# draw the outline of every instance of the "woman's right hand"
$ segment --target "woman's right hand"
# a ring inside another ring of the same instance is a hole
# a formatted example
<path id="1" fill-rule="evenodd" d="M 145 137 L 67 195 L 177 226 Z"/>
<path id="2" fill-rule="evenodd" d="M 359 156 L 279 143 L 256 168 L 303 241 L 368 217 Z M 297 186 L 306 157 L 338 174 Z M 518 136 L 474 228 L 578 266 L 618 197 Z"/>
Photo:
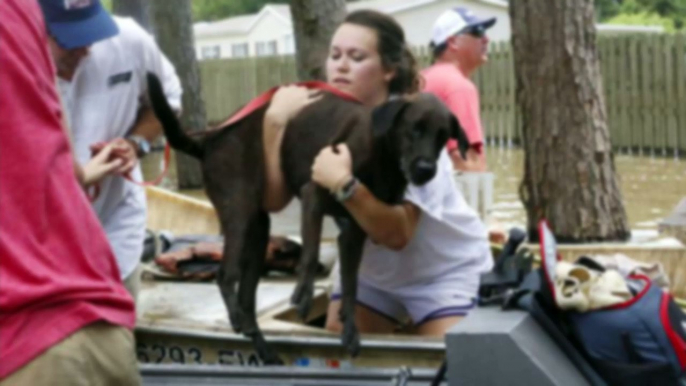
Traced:
<path id="1" fill-rule="evenodd" d="M 272 98 L 271 103 L 266 113 L 267 117 L 278 126 L 284 126 L 304 108 L 310 104 L 318 101 L 321 97 L 321 91 L 309 89 L 302 86 L 289 85 L 280 87 Z"/>
<path id="2" fill-rule="evenodd" d="M 123 159 L 113 154 L 116 144 L 110 143 L 95 152 L 93 156 L 83 167 L 83 182 L 84 186 L 88 186 L 97 182 L 107 176 L 116 172 L 118 168 L 122 166 L 124 162 Z"/>

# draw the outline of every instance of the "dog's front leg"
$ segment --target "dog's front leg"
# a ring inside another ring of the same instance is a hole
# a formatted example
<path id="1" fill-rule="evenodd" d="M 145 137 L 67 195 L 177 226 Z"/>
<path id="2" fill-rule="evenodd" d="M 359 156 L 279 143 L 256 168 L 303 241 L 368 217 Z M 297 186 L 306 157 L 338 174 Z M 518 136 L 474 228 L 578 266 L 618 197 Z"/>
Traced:
<path id="1" fill-rule="evenodd" d="M 359 335 L 355 322 L 355 310 L 358 280 L 358 271 L 362 256 L 363 248 L 366 237 L 365 233 L 353 219 L 339 219 L 338 224 L 341 232 L 338 238 L 338 243 L 340 259 L 340 276 L 342 291 L 341 307 L 339 316 L 343 326 L 342 344 L 347 348 L 349 353 L 354 357 L 359 353 L 360 346 Z"/>
<path id="2" fill-rule="evenodd" d="M 311 181 L 301 189 L 301 205 L 302 209 L 301 224 L 301 234 L 303 243 L 303 247 L 300 261 L 298 267 L 298 284 L 292 296 L 291 303 L 297 305 L 299 316 L 305 321 L 310 311 L 312 302 L 314 287 L 314 282 L 317 270 L 319 257 L 319 250 L 321 238 L 322 224 L 324 213 L 324 201 L 329 193 Z"/>

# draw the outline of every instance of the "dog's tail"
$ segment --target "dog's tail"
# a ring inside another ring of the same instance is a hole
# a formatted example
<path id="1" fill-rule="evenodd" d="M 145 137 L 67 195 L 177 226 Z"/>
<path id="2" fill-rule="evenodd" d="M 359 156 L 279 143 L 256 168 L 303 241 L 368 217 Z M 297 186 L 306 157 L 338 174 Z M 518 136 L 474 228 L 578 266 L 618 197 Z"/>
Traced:
<path id="1" fill-rule="evenodd" d="M 171 147 L 182 152 L 199 159 L 203 157 L 203 150 L 201 144 L 197 141 L 193 139 L 184 132 L 176 115 L 169 105 L 159 80 L 155 74 L 147 73 L 147 80 L 150 99 L 155 115 L 162 125 L 164 133 Z"/>

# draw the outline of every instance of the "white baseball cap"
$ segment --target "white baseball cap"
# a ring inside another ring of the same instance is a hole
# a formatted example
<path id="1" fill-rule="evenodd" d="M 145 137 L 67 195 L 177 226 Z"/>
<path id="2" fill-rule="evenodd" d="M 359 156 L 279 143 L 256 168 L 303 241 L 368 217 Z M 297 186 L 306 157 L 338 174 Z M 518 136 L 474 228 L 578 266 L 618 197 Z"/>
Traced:
<path id="1" fill-rule="evenodd" d="M 485 29 L 492 27 L 497 22 L 495 17 L 484 19 L 478 17 L 471 11 L 462 7 L 457 7 L 446 11 L 441 14 L 436 21 L 432 29 L 432 35 L 431 43 L 436 46 L 445 43 L 447 39 L 470 28 L 479 26 Z"/>

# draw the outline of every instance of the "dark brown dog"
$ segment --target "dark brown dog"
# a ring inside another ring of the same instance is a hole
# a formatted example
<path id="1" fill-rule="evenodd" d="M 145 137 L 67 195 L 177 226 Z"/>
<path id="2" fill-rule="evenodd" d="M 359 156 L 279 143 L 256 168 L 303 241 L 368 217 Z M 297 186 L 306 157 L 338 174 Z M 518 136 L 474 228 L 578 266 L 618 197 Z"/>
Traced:
<path id="1" fill-rule="evenodd" d="M 326 146 L 346 143 L 352 155 L 354 175 L 382 201 L 393 204 L 401 201 L 408 182 L 421 185 L 432 179 L 436 172 L 436 161 L 448 138 L 457 138 L 464 156 L 468 142 L 466 135 L 452 114 L 433 96 L 423 94 L 411 100 L 401 99 L 391 100 L 371 113 L 364 106 L 327 93 L 320 100 L 307 107 L 287 125 L 281 149 L 281 165 L 288 189 L 300 198 L 302 205 L 301 231 L 303 244 L 298 283 L 291 299 L 304 319 L 308 315 L 312 300 L 314 279 L 316 274 L 323 215 L 333 216 L 340 229 L 338 241 L 342 290 L 342 304 L 340 316 L 343 326 L 342 342 L 353 356 L 359 352 L 359 336 L 354 321 L 358 269 L 366 235 L 341 204 L 328 191 L 311 182 L 311 169 L 315 156 Z M 185 134 L 167 103 L 158 80 L 149 74 L 148 81 L 153 109 L 164 128 L 165 134 L 171 146 L 201 160 L 206 192 L 218 213 L 225 242 L 224 256 L 240 256 L 223 262 L 217 279 L 234 330 L 250 337 L 259 356 L 267 364 L 282 364 L 275 352 L 267 344 L 256 322 L 255 297 L 269 236 L 270 220 L 262 206 L 265 184 L 262 124 L 266 106 L 258 109 L 239 122 L 209 133 L 201 140 L 193 140 Z"/>

